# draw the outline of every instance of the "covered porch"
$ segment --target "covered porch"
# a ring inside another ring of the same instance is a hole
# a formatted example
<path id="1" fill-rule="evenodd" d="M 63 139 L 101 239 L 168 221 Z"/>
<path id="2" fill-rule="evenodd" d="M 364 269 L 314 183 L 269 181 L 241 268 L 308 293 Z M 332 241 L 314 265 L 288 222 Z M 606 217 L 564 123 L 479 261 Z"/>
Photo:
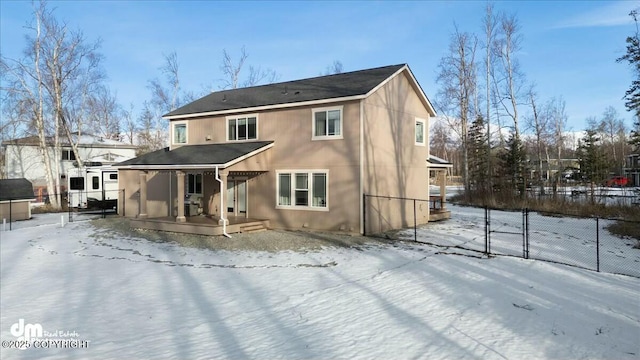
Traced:
<path id="1" fill-rule="evenodd" d="M 243 143 L 219 144 L 184 146 L 171 151 L 165 150 L 157 151 L 119 164 L 118 169 L 125 173 L 127 181 L 125 187 L 137 189 L 137 211 L 130 223 L 133 228 L 205 235 L 227 235 L 231 233 L 262 231 L 269 228 L 269 219 L 251 217 L 250 206 L 252 201 L 249 181 L 268 172 L 266 166 L 272 142 Z"/>
<path id="2" fill-rule="evenodd" d="M 439 194 L 429 196 L 430 209 L 429 214 L 429 222 L 450 219 L 451 217 L 451 212 L 446 207 L 446 184 L 447 174 L 452 167 L 452 163 L 438 157 L 430 155 L 427 164 L 431 178 L 432 172 L 436 181 L 439 186 Z"/>

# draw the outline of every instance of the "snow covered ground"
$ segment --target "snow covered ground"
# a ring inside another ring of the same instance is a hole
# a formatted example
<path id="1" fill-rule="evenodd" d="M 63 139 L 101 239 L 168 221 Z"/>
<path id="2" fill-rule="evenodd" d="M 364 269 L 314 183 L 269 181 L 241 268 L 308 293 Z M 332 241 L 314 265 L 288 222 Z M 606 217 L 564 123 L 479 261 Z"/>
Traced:
<path id="1" fill-rule="evenodd" d="M 549 358 L 576 359 L 638 359 L 640 355 L 640 279 L 513 257 L 481 258 L 475 252 L 407 242 L 351 248 L 326 248 L 320 251 L 278 253 L 210 251 L 128 237 L 116 237 L 107 230 L 94 228 L 89 222 L 74 222 L 61 227 L 58 214 L 55 221 L 39 220 L 42 225 L 0 233 L 0 327 L 1 359 L 58 358 L 167 358 L 342 359 L 469 358 L 496 359 Z M 20 318 L 27 324 L 43 326 L 43 338 L 79 340 L 88 345 L 81 349 L 51 348 L 8 349 L 16 339 L 11 330 L 19 330 Z M 472 241 L 476 234 L 469 229 L 477 227 L 469 214 L 454 214 L 451 224 L 459 224 L 443 231 L 441 223 L 420 233 L 425 240 L 440 239 L 445 242 Z"/>
<path id="2" fill-rule="evenodd" d="M 552 216 L 543 216 L 535 212 L 529 212 L 529 258 L 556 262 L 596 270 L 599 262 L 600 271 L 640 277 L 640 249 L 632 247 L 638 243 L 635 239 L 617 237 L 605 229 L 615 221 L 608 220 L 582 219 Z M 418 241 L 445 247 L 460 247 L 481 252 L 485 250 L 484 208 L 465 207 L 447 204 L 453 215 L 450 221 L 432 223 L 417 230 Z M 521 211 L 507 211 L 491 210 L 490 215 L 491 242 L 490 247 L 492 254 L 523 256 L 523 216 Z M 407 229 L 400 233 L 401 239 L 414 240 L 414 229 Z M 596 248 L 599 243 L 599 260 Z"/>

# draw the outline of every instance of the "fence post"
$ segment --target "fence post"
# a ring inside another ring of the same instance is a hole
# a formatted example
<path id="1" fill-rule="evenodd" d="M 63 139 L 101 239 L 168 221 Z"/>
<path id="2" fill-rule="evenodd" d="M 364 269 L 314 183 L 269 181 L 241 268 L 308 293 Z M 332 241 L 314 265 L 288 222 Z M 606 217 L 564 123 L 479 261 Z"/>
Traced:
<path id="1" fill-rule="evenodd" d="M 522 242 L 523 248 L 523 259 L 526 259 L 526 223 L 525 219 L 526 215 L 526 208 L 523 208 L 522 211 L 522 238 L 523 244 Z"/>
<path id="2" fill-rule="evenodd" d="M 9 218 L 10 232 L 12 229 L 12 199 L 9 199 Z"/>
<path id="3" fill-rule="evenodd" d="M 414 241 L 417 242 L 417 223 L 416 204 L 416 200 L 414 197 L 413 201 L 413 205 L 414 221 Z"/>
<path id="4" fill-rule="evenodd" d="M 122 200 L 121 207 L 122 205 L 121 211 L 122 209 L 121 216 L 126 217 L 125 196 L 125 189 L 122 189 Z M 120 212 L 120 207 L 118 210 L 119 214 Z"/>
<path id="5" fill-rule="evenodd" d="M 488 257 L 489 253 L 489 245 L 488 247 L 489 241 L 489 210 L 487 206 L 486 205 L 484 209 L 485 211 L 485 253 Z"/>
<path id="6" fill-rule="evenodd" d="M 72 211 L 71 196 L 69 196 L 67 197 L 68 201 L 68 222 L 72 222 L 73 221 L 72 216 Z"/>
<path id="7" fill-rule="evenodd" d="M 530 212 L 528 208 L 526 208 L 526 248 L 525 246 L 526 252 L 526 259 L 529 259 L 529 234 L 530 236 L 529 229 L 529 216 Z"/>
<path id="8" fill-rule="evenodd" d="M 366 194 L 363 193 L 363 211 L 362 215 L 363 229 L 363 236 L 366 236 Z"/>
<path id="9" fill-rule="evenodd" d="M 596 252 L 597 268 L 597 272 L 600 272 L 600 260 L 599 241 L 599 219 L 600 218 L 596 217 Z"/>

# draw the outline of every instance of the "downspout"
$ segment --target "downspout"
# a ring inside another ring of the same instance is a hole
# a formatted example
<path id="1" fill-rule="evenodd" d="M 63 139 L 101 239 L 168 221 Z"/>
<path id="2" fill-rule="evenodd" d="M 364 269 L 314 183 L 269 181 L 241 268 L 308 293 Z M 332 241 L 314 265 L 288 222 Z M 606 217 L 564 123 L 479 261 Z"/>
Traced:
<path id="1" fill-rule="evenodd" d="M 215 168 L 215 177 L 218 182 L 219 182 L 220 186 L 220 220 L 222 221 L 223 227 L 223 235 L 229 238 L 231 238 L 231 236 L 226 232 L 226 228 L 227 220 L 224 218 L 223 213 L 224 213 L 223 208 L 224 203 L 223 200 L 223 183 L 219 176 L 219 168 L 217 165 Z"/>
<path id="2" fill-rule="evenodd" d="M 359 133 L 360 131 L 359 138 L 360 142 L 359 151 L 359 168 L 360 172 L 359 187 L 359 199 L 360 204 L 359 208 L 360 212 L 359 214 L 360 222 L 360 234 L 364 234 L 364 223 L 365 219 L 363 217 L 365 204 L 364 203 L 365 199 L 364 198 L 364 100 L 360 100 Z"/>

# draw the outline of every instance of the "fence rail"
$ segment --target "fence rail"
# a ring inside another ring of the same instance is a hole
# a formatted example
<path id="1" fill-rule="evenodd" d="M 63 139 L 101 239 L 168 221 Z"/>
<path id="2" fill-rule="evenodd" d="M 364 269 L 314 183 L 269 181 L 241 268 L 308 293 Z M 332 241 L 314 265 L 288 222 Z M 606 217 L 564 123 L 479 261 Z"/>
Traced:
<path id="1" fill-rule="evenodd" d="M 117 215 L 120 211 L 124 216 L 125 202 L 124 189 L 118 190 L 83 191 L 73 193 L 67 192 L 53 194 L 44 194 L 40 191 L 34 193 L 34 198 L 46 208 L 51 202 L 49 198 L 54 197 L 59 198 L 61 202 L 61 208 L 56 211 L 52 209 L 47 209 L 43 212 L 57 212 L 66 217 L 66 221 L 69 222 L 99 218 L 104 218 L 111 215 Z M 22 225 L 27 225 L 30 219 L 36 218 L 41 211 L 31 205 L 31 199 L 8 199 L 0 202 L 0 209 L 1 231 L 12 231 L 16 222 L 20 221 Z M 35 227 L 37 222 L 33 222 Z"/>

